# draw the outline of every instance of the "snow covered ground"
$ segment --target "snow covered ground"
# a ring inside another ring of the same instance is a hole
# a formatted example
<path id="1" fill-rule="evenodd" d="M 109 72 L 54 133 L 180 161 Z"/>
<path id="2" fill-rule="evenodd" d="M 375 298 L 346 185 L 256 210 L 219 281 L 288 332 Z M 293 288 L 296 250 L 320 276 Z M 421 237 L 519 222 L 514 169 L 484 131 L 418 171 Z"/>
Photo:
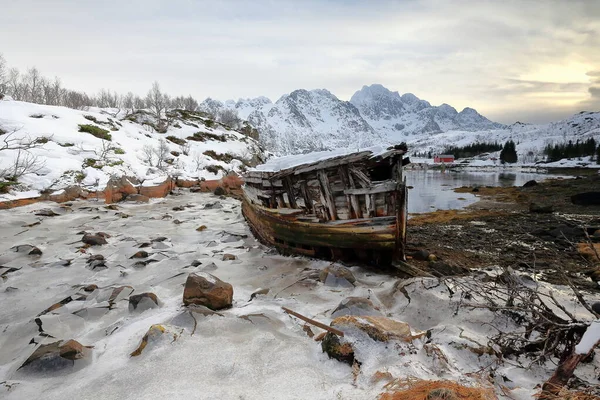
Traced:
<path id="1" fill-rule="evenodd" d="M 471 349 L 486 344 L 496 328 L 515 329 L 511 322 L 483 309 L 460 308 L 461 290 L 455 287 L 453 294 L 436 279 L 399 280 L 387 274 L 348 265 L 356 280 L 353 286 L 342 280 L 320 281 L 316 276 L 331 263 L 299 257 L 283 257 L 256 242 L 245 224 L 237 200 L 183 191 L 182 195 L 153 200 L 148 204 L 121 203 L 116 210 L 94 201 L 76 201 L 62 208 L 53 203 L 40 203 L 0 212 L 0 275 L 0 398 L 11 400 L 42 397 L 47 400 L 148 398 L 193 399 L 375 399 L 386 382 L 372 380 L 377 373 L 396 378 L 414 376 L 425 379 L 451 379 L 467 384 L 476 382 L 476 372 L 495 370 L 495 385 L 505 387 L 512 399 L 531 399 L 537 385 L 547 378 L 554 367 L 551 363 L 526 369 L 516 360 L 502 361 L 489 354 L 478 355 Z M 349 297 L 369 298 L 384 316 L 409 323 L 413 331 L 430 331 L 430 337 L 407 343 L 401 341 L 377 342 L 355 330 L 346 330 L 346 337 L 354 343 L 356 355 L 362 364 L 355 382 L 351 366 L 328 358 L 320 344 L 306 335 L 302 322 L 283 312 L 282 305 L 328 325 L 338 304 Z M 234 285 L 233 308 L 206 317 L 196 313 L 197 327 L 182 303 L 183 285 L 190 272 L 208 272 Z M 92 348 L 90 357 L 58 372 L 37 372 L 19 367 L 39 345 L 62 339 L 74 339 Z M 138 313 L 128 311 L 128 290 L 119 295 L 109 310 L 106 300 L 115 287 L 131 286 L 133 293 L 154 292 L 161 306 Z M 152 324 L 162 324 L 168 335 L 149 344 L 140 356 L 130 357 Z M 553 286 L 554 295 L 563 301 L 565 308 L 583 320 L 592 318 L 574 304 L 566 288 Z M 83 231 L 109 233 L 108 243 L 80 251 Z M 37 318 L 42 311 L 71 295 L 76 299 L 84 286 L 98 285 L 85 299 L 74 300 Z M 38 257 L 15 251 L 14 245 L 36 245 L 43 253 Z M 86 261 L 91 255 L 103 254 L 106 268 L 92 269 Z M 577 369 L 578 376 L 592 379 L 598 360 Z M 153 261 L 142 267 L 130 256 L 145 249 Z M 49 207 L 58 215 L 50 217 L 34 215 Z M 237 256 L 235 260 L 223 261 L 225 252 Z M 253 293 L 261 288 L 270 290 L 251 299 Z M 539 283 L 545 291 L 550 286 Z M 206 230 L 195 230 L 205 224 Z"/>
<path id="2" fill-rule="evenodd" d="M 80 185 L 91 190 L 103 190 L 110 177 L 123 175 L 138 178 L 145 186 L 163 182 L 169 176 L 177 176 L 186 179 L 218 179 L 230 171 L 238 172 L 249 165 L 254 165 L 264 154 L 256 141 L 240 133 L 196 115 L 181 114 L 173 120 L 165 133 L 159 133 L 149 125 L 153 120 L 143 113 L 127 117 L 126 111 L 94 109 L 86 111 L 14 101 L 0 101 L 0 129 L 5 133 L 0 136 L 0 147 L 6 138 L 30 140 L 47 138 L 47 142 L 29 151 L 32 156 L 38 157 L 41 163 L 40 168 L 19 178 L 21 192 L 0 196 L 0 201 L 23 197 L 37 197 L 41 191 L 56 191 L 71 185 Z M 2 150 L 0 154 L 0 170 L 12 168 L 18 155 L 18 150 Z M 80 125 L 92 125 L 106 130 L 112 138 L 108 141 L 80 131 Z M 158 168 L 158 155 L 151 152 L 158 149 L 162 140 L 167 145 L 162 168 Z"/>

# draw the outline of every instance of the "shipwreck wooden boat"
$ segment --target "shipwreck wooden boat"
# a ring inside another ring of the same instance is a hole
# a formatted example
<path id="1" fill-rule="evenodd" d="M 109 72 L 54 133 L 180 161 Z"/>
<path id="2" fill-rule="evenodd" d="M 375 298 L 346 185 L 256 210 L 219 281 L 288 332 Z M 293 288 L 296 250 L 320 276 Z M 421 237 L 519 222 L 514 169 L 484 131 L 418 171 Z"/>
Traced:
<path id="1" fill-rule="evenodd" d="M 387 148 L 372 148 L 352 153 L 342 150 L 284 157 L 268 162 L 247 172 L 244 177 L 242 212 L 256 237 L 264 243 L 275 247 L 283 253 L 295 253 L 315 257 L 336 260 L 357 260 L 368 264 L 389 265 L 395 260 L 403 260 L 406 237 L 407 207 L 407 190 L 401 167 L 409 162 L 405 156 L 407 146 L 403 144 Z"/>

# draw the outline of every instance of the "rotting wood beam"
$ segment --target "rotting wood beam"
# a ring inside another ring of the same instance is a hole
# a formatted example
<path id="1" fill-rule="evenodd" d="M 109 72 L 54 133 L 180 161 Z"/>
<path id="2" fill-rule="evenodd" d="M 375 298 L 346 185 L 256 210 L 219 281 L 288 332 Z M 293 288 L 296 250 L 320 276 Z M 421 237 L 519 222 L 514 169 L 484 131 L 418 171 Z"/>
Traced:
<path id="1" fill-rule="evenodd" d="M 398 183 L 391 181 L 386 182 L 374 185 L 369 188 L 363 188 L 345 189 L 344 192 L 345 194 L 356 195 L 377 194 L 379 193 L 390 192 L 396 189 Z"/>
<path id="2" fill-rule="evenodd" d="M 344 192 L 346 196 L 351 218 L 362 218 L 362 211 L 357 197 L 353 194 L 347 193 L 347 191 L 355 189 L 353 180 L 350 174 L 347 166 L 340 166 L 339 173 L 343 183 L 346 190 Z"/>
<path id="3" fill-rule="evenodd" d="M 289 204 L 290 208 L 298 208 L 298 207 L 294 193 L 293 188 L 293 184 L 292 180 L 290 176 L 287 176 L 282 179 L 284 187 L 285 190 L 288 196 Z"/>
<path id="4" fill-rule="evenodd" d="M 317 174 L 322 196 L 329 213 L 330 220 L 337 220 L 338 218 L 336 210 L 335 201 L 326 172 L 323 170 L 318 170 Z"/>
<path id="5" fill-rule="evenodd" d="M 313 212 L 313 202 L 309 192 L 308 185 L 306 181 L 301 181 L 300 184 L 300 188 L 301 194 L 304 200 L 305 206 L 308 212 Z"/>

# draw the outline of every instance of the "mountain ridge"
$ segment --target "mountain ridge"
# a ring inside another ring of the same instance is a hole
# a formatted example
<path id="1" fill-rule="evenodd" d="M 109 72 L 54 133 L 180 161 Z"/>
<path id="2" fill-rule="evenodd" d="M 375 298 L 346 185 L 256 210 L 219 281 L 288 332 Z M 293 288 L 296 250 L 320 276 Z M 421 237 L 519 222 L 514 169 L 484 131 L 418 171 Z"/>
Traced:
<path id="1" fill-rule="evenodd" d="M 470 107 L 465 107 L 460 113 L 453 107 L 445 103 L 439 106 L 435 106 L 411 93 L 400 94 L 396 91 L 392 92 L 380 84 L 365 85 L 352 96 L 349 101 L 342 100 L 326 89 L 298 89 L 283 95 L 275 103 L 263 96 L 221 102 L 209 97 L 200 104 L 201 110 L 215 115 L 225 109 L 235 110 L 242 119 L 246 120 L 261 132 L 261 142 L 271 151 L 279 155 L 308 152 L 352 145 L 362 147 L 382 142 L 389 143 L 408 141 L 413 137 L 425 134 L 429 135 L 457 129 L 472 131 L 503 128 L 507 126 L 489 120 Z"/>

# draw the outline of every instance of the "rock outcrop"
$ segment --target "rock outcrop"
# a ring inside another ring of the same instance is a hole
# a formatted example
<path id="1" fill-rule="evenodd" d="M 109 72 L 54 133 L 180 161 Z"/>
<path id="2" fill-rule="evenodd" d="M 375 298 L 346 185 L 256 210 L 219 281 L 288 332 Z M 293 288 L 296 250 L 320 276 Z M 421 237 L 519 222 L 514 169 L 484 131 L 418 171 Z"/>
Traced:
<path id="1" fill-rule="evenodd" d="M 213 310 L 218 310 L 231 307 L 233 298 L 233 286 L 210 274 L 206 273 L 192 273 L 187 278 L 183 295 L 183 302 L 186 306 L 192 304 L 201 305 Z"/>

